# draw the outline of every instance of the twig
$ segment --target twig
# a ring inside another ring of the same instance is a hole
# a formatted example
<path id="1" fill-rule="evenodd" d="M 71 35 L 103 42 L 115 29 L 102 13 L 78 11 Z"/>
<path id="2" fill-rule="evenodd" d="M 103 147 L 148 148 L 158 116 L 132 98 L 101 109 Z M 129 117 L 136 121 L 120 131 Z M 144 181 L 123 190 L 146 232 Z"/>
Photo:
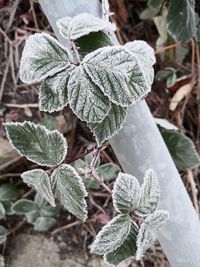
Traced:
<path id="1" fill-rule="evenodd" d="M 20 177 L 21 175 L 21 173 L 8 173 L 0 175 L 0 179 L 3 179 L 9 177 Z"/>
<path id="2" fill-rule="evenodd" d="M 57 229 L 52 232 L 52 235 L 54 235 L 63 230 L 69 229 L 77 225 L 82 224 L 82 221 L 76 221 L 74 222 L 73 222 L 69 224 L 63 226 Z"/>
<path id="3" fill-rule="evenodd" d="M 20 108 L 24 108 L 23 109 L 28 107 L 29 108 L 38 108 L 39 106 L 39 104 L 37 103 L 30 104 L 32 103 L 28 104 L 21 104 L 7 103 L 1 103 L 5 106 L 10 107 Z"/>
<path id="4" fill-rule="evenodd" d="M 20 228 L 26 223 L 26 219 L 24 217 L 24 220 L 23 218 L 21 222 L 20 220 L 20 222 L 16 224 L 16 226 L 7 233 L 7 237 L 8 236 L 15 232 Z"/>
<path id="5" fill-rule="evenodd" d="M 29 0 L 32 13 L 33 17 L 34 23 L 37 29 L 39 29 L 39 28 L 36 16 L 34 8 L 33 1 L 31 0 Z"/>
<path id="6" fill-rule="evenodd" d="M 161 53 L 172 48 L 173 48 L 177 47 L 180 43 L 175 43 L 170 45 L 157 49 L 155 52 L 155 54 Z"/>
<path id="7" fill-rule="evenodd" d="M 0 89 L 0 104 L 2 100 L 2 99 L 5 86 L 5 83 L 7 78 L 10 62 L 10 56 L 9 59 L 7 61 L 3 76 Z"/>
<path id="8" fill-rule="evenodd" d="M 187 174 L 188 180 L 191 186 L 193 201 L 195 209 L 198 215 L 199 215 L 199 206 L 197 197 L 198 191 L 196 187 L 196 183 L 195 183 L 192 171 L 189 169 L 187 169 Z"/>

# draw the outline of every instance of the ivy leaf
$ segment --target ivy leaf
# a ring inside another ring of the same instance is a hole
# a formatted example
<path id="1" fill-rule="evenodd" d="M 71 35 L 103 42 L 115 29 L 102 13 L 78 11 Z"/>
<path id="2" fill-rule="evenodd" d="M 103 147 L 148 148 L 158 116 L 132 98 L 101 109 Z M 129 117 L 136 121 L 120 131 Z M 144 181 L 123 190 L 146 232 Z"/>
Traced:
<path id="1" fill-rule="evenodd" d="M 34 224 L 34 230 L 42 232 L 47 231 L 56 224 L 56 220 L 55 218 L 45 217 L 41 217 L 37 218 L 37 219 Z"/>
<path id="2" fill-rule="evenodd" d="M 155 57 L 154 50 L 144 41 L 132 41 L 134 42 L 129 42 L 124 46 L 138 61 L 141 67 L 144 71 L 143 70 L 143 74 L 147 81 L 150 88 L 153 82 L 154 76 L 154 70 L 152 66 L 156 63 L 156 59 Z"/>
<path id="3" fill-rule="evenodd" d="M 0 220 L 4 218 L 6 213 L 6 211 L 2 203 L 0 201 Z"/>
<path id="4" fill-rule="evenodd" d="M 127 108 L 112 104 L 107 116 L 105 117 L 101 123 L 91 123 L 88 125 L 93 133 L 97 142 L 99 146 L 105 141 L 113 136 L 121 129 L 126 117 L 127 113 Z"/>
<path id="5" fill-rule="evenodd" d="M 131 227 L 131 220 L 129 216 L 123 214 L 119 214 L 114 218 L 106 225 L 101 229 L 91 247 L 91 252 L 94 253 L 101 255 L 112 252 L 121 246 L 121 245 L 127 237 L 130 231 Z"/>
<path id="6" fill-rule="evenodd" d="M 5 183 L 0 185 L 0 201 L 7 201 L 15 199 L 19 196 L 19 190 L 13 185 Z"/>
<path id="7" fill-rule="evenodd" d="M 31 212 L 37 211 L 37 209 L 38 209 L 36 204 L 32 201 L 27 199 L 23 199 L 19 200 L 14 203 L 13 202 L 12 209 L 15 214 L 18 214 L 23 215 Z"/>
<path id="8" fill-rule="evenodd" d="M 133 176 L 128 174 L 120 173 L 119 174 L 114 185 L 112 194 L 113 200 L 113 204 L 116 210 L 120 213 L 127 213 L 127 214 L 134 210 L 138 207 L 140 199 L 140 186 L 138 180 Z"/>
<path id="9" fill-rule="evenodd" d="M 83 13 L 71 18 L 69 17 L 65 17 L 58 20 L 56 24 L 59 29 L 60 33 L 63 37 L 67 38 L 70 40 L 75 40 L 85 35 L 87 35 L 92 32 L 96 32 L 104 30 L 107 31 L 113 31 L 115 30 L 115 26 L 109 22 L 106 22 L 106 21 L 87 13 Z"/>
<path id="10" fill-rule="evenodd" d="M 54 166 L 60 164 L 64 159 L 66 155 L 67 151 L 67 146 L 66 141 L 62 134 L 61 134 L 56 130 L 51 131 L 47 130 L 44 126 L 38 125 L 31 122 L 26 121 L 23 123 L 5 123 L 6 132 L 11 144 L 20 154 L 20 155 L 25 156 L 30 160 L 40 165 L 47 166 Z"/>
<path id="11" fill-rule="evenodd" d="M 99 122 L 103 120 L 108 113 L 110 108 L 110 103 L 108 99 L 101 91 L 88 75 L 83 67 L 84 66 L 79 66 L 71 73 L 68 85 L 69 102 L 72 109 L 77 116 L 82 120 L 89 122 Z"/>
<path id="12" fill-rule="evenodd" d="M 166 145 L 173 159 L 176 166 L 179 170 L 185 170 L 189 168 L 194 168 L 200 165 L 200 158 L 193 143 L 189 138 L 182 134 L 178 132 L 172 130 L 168 130 L 161 127 L 159 127 L 159 129 Z"/>
<path id="13" fill-rule="evenodd" d="M 139 206 L 137 210 L 142 214 L 149 214 L 155 211 L 159 204 L 160 198 L 160 192 L 159 181 L 156 174 L 153 170 L 149 169 L 150 170 L 147 170 L 145 174 L 144 181 L 141 187 L 141 196 Z"/>
<path id="14" fill-rule="evenodd" d="M 39 97 L 39 102 L 40 110 L 50 112 L 58 111 L 63 109 L 68 103 L 68 92 L 67 85 L 69 78 L 69 73 L 73 70 L 72 67 L 66 70 L 62 71 L 59 73 L 45 79 L 40 88 Z"/>
<path id="15" fill-rule="evenodd" d="M 88 54 L 83 60 L 84 67 L 86 71 L 91 78 L 99 87 L 106 96 L 115 104 L 123 106 L 127 106 L 135 103 L 143 97 L 148 93 L 150 89 L 144 77 L 143 71 L 138 63 L 138 60 L 129 53 L 124 47 L 120 46 L 115 46 L 113 47 L 108 47 L 100 48 L 95 51 Z"/>
<path id="16" fill-rule="evenodd" d="M 1 225 L 0 226 L 0 244 L 4 244 L 2 243 L 6 242 L 7 238 L 7 229 Z"/>
<path id="17" fill-rule="evenodd" d="M 175 1 L 170 1 L 169 4 L 167 20 L 167 27 L 168 31 L 173 38 L 177 41 L 186 41 L 192 38 L 197 31 L 196 23 L 195 10 L 194 5 L 195 7 L 195 1 L 193 0 L 177 0 Z"/>
<path id="18" fill-rule="evenodd" d="M 135 256 L 136 250 L 136 242 L 138 231 L 138 226 L 133 222 L 132 221 L 131 228 L 131 229 L 127 237 L 121 245 L 121 246 L 116 249 L 115 251 L 105 254 L 104 257 L 105 263 L 109 264 L 113 266 L 116 266 L 124 260 L 130 257 Z"/>
<path id="19" fill-rule="evenodd" d="M 148 224 L 152 231 L 157 231 L 159 227 L 160 227 L 167 222 L 168 219 L 169 221 L 169 212 L 165 210 L 156 210 L 156 211 L 148 216 L 145 220 L 146 223 Z"/>
<path id="20" fill-rule="evenodd" d="M 36 170 L 32 170 L 24 172 L 21 176 L 24 182 L 25 183 L 32 187 L 44 198 L 53 206 L 55 206 L 55 202 L 51 186 L 50 179 L 46 172 L 44 170 L 40 169 L 34 169 Z"/>
<path id="21" fill-rule="evenodd" d="M 51 177 L 56 197 L 60 200 L 61 204 L 69 211 L 77 217 L 83 221 L 85 221 L 87 217 L 87 208 L 86 210 L 87 205 L 85 199 L 87 195 L 87 193 L 85 187 L 81 178 L 79 175 L 72 166 L 64 164 L 62 164 L 53 172 Z"/>
<path id="22" fill-rule="evenodd" d="M 138 260 L 139 261 L 143 256 L 147 249 L 155 242 L 156 238 L 156 237 L 153 231 L 152 232 L 147 223 L 142 223 L 140 227 L 139 232 L 137 238 L 137 240 L 136 245 L 137 243 L 136 260 Z"/>
<path id="23" fill-rule="evenodd" d="M 38 82 L 43 80 L 49 76 L 52 76 L 60 71 L 69 67 L 69 57 L 68 52 L 65 48 L 60 45 L 56 39 L 45 33 L 37 33 L 30 36 L 27 40 L 23 51 L 21 60 L 20 65 L 20 71 L 19 69 L 20 78 L 23 82 L 28 83 Z"/>

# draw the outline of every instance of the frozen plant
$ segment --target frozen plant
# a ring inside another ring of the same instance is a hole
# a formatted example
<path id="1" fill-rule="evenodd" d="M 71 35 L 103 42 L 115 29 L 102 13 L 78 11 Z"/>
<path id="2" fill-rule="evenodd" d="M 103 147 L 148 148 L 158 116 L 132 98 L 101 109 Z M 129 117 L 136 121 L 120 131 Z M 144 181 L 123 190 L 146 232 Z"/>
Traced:
<path id="1" fill-rule="evenodd" d="M 119 214 L 106 225 L 99 233 L 91 248 L 92 252 L 104 255 L 105 261 L 115 266 L 127 257 L 136 255 L 136 259 L 139 260 L 155 239 L 156 230 L 168 219 L 168 211 L 157 210 L 160 197 L 160 191 L 157 176 L 151 169 L 145 173 L 144 184 L 140 187 L 138 180 L 131 175 L 120 173 L 117 178 L 112 192 L 104 181 L 104 177 L 99 174 L 98 158 L 102 149 L 102 144 L 120 130 L 126 117 L 128 107 L 143 98 L 150 90 L 154 75 L 153 66 L 155 62 L 154 50 L 143 41 L 134 41 L 122 46 L 113 44 L 109 37 L 115 26 L 109 22 L 85 13 L 72 18 L 68 17 L 59 19 L 57 23 L 61 35 L 65 38 L 69 48 L 62 46 L 55 38 L 45 33 L 34 34 L 27 39 L 23 52 L 20 67 L 20 77 L 23 82 L 28 83 L 42 82 L 39 94 L 39 106 L 42 111 L 52 112 L 61 110 L 69 104 L 71 108 L 78 118 L 86 122 L 94 134 L 97 144 L 91 161 L 82 174 L 72 166 L 64 163 L 68 147 L 64 136 L 56 130 L 50 131 L 41 125 L 26 121 L 22 123 L 5 123 L 6 132 L 12 146 L 22 155 L 41 166 L 49 167 L 46 169 L 39 168 L 24 172 L 21 176 L 24 182 L 33 188 L 51 205 L 55 207 L 55 196 L 66 209 L 82 221 L 87 220 L 87 204 L 85 199 L 88 194 L 85 183 L 89 177 L 94 180 L 112 195 L 115 209 Z M 19 208 L 15 204 L 14 209 Z M 51 224 L 55 222 L 54 217 Z M 88 178 L 83 180 L 83 176 Z"/>

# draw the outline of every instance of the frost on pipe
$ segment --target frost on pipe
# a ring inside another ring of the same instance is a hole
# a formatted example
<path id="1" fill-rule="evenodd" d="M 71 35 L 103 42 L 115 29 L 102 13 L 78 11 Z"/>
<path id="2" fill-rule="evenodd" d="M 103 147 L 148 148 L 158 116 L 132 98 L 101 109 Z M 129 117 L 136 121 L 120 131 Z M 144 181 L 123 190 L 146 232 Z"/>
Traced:
<path id="1" fill-rule="evenodd" d="M 160 208 L 169 210 L 170 216 L 170 220 L 159 232 L 158 238 L 169 260 L 172 267 L 200 267 L 200 253 L 198 248 L 200 248 L 200 223 L 188 195 L 166 147 L 160 135 L 153 118 L 145 102 L 146 101 L 142 101 L 132 106 L 130 106 L 126 122 L 120 132 L 111 140 L 111 144 L 115 152 L 125 171 L 138 177 L 142 178 L 147 168 L 153 168 L 159 174 L 161 190 L 161 199 Z M 58 0 L 40 0 L 41 5 L 48 19 L 56 34 L 57 38 L 61 41 L 63 45 L 67 45 L 65 40 L 59 35 L 56 25 L 56 20 L 65 16 L 73 16 L 85 12 L 95 15 L 102 14 L 97 0 Z"/>

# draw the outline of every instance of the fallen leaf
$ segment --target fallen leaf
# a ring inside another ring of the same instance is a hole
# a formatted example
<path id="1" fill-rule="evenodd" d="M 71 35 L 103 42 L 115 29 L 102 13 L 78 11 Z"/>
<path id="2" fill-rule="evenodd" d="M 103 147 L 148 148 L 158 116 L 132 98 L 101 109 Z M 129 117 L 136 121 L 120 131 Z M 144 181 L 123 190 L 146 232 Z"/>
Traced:
<path id="1" fill-rule="evenodd" d="M 172 98 L 170 102 L 169 110 L 174 111 L 179 103 L 180 103 L 181 100 L 191 92 L 192 88 L 192 84 L 191 83 L 187 83 L 189 84 L 186 84 L 179 88 Z"/>

